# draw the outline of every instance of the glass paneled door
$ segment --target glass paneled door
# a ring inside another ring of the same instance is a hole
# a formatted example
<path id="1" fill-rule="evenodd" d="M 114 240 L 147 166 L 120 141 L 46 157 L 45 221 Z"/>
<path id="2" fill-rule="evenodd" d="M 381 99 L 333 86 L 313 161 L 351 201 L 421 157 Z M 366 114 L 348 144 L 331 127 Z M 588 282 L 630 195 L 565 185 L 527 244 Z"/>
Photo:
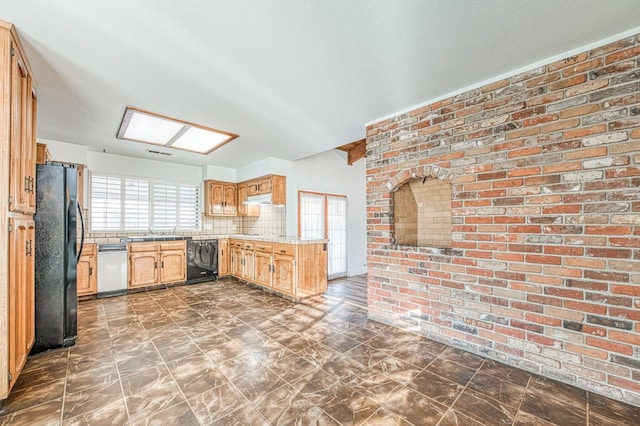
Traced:
<path id="1" fill-rule="evenodd" d="M 322 238 L 328 240 L 328 280 L 347 276 L 347 197 L 345 196 L 299 191 L 299 236 L 303 238 Z"/>

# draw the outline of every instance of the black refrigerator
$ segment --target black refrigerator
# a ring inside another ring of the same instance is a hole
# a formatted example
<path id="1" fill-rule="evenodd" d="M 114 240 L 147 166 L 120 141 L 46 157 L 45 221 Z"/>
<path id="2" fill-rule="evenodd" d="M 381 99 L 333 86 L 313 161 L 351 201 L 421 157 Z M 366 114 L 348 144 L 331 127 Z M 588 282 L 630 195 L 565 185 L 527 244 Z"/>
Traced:
<path id="1" fill-rule="evenodd" d="M 79 253 L 77 246 L 77 212 L 81 213 L 77 200 L 77 168 L 73 165 L 52 163 L 37 165 L 36 181 L 35 246 L 35 342 L 31 352 L 35 353 L 50 349 L 74 345 L 77 332 L 77 277 L 76 272 Z"/>

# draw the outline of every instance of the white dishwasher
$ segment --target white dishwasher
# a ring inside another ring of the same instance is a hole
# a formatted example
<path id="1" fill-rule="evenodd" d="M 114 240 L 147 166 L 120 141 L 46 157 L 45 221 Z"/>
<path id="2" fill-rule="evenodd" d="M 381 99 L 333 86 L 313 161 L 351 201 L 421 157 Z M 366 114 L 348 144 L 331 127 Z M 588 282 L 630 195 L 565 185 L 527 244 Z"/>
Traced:
<path id="1" fill-rule="evenodd" d="M 128 286 L 127 257 L 126 243 L 99 243 L 97 250 L 97 267 L 98 271 L 97 278 L 97 297 L 102 298 L 126 294 Z"/>

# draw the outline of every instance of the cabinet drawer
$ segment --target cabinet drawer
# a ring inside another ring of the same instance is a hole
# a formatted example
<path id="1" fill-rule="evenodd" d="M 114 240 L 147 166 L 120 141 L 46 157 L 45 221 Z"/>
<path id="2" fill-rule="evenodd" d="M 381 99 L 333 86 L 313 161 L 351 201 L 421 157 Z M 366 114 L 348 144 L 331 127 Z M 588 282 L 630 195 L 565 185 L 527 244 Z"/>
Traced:
<path id="1" fill-rule="evenodd" d="M 291 256 L 295 256 L 296 251 L 296 247 L 295 245 L 287 244 L 274 244 L 273 247 L 273 253 L 276 254 L 286 255 Z"/>
<path id="2" fill-rule="evenodd" d="M 253 250 L 254 248 L 254 243 L 250 242 L 245 242 L 242 244 L 242 248 L 244 248 L 246 250 Z"/>
<path id="3" fill-rule="evenodd" d="M 240 250 L 243 246 L 243 242 L 235 240 L 230 240 L 229 245 L 230 248 L 240 248 Z"/>
<path id="4" fill-rule="evenodd" d="M 178 241 L 174 241 L 164 242 L 160 243 L 160 250 L 164 251 L 167 250 L 186 250 L 186 241 L 184 240 L 180 240 Z"/>
<path id="5" fill-rule="evenodd" d="M 129 243 L 128 245 L 128 249 L 130 253 L 142 252 L 157 251 L 159 248 L 159 244 L 156 242 L 141 242 L 137 243 Z"/>
<path id="6" fill-rule="evenodd" d="M 271 244 L 259 243 L 255 243 L 254 248 L 255 251 L 258 252 L 268 253 L 272 253 L 273 249 L 273 247 Z"/>

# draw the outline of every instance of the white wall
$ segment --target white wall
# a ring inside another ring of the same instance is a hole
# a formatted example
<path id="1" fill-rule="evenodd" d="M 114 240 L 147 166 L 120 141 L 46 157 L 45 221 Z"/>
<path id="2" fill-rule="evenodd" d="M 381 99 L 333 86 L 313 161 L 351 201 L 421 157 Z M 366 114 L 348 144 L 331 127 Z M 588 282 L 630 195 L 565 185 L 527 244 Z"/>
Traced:
<path id="1" fill-rule="evenodd" d="M 298 190 L 303 190 L 341 195 L 346 195 L 348 199 L 348 275 L 355 275 L 366 273 L 366 163 L 364 159 L 359 160 L 351 166 L 347 165 L 346 154 L 335 149 L 300 160 L 291 162 L 287 177 L 287 233 L 291 235 L 297 235 Z"/>
<path id="2" fill-rule="evenodd" d="M 73 163 L 87 165 L 87 147 L 80 145 L 42 139 L 38 139 L 38 143 L 46 144 L 50 154 L 51 160 L 55 161 Z"/>

